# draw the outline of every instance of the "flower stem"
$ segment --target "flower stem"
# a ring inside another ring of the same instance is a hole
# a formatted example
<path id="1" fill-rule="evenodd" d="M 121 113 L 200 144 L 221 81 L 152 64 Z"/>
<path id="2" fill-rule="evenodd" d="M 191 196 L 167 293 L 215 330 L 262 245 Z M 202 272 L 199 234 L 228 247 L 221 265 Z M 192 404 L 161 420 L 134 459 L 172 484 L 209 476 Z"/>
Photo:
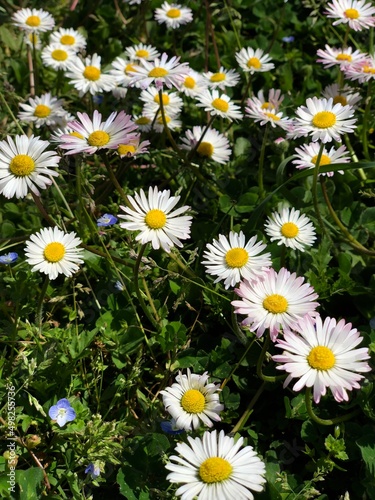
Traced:
<path id="1" fill-rule="evenodd" d="M 364 155 L 367 160 L 370 160 L 370 157 L 368 147 L 368 124 L 369 120 L 372 101 L 372 84 L 371 86 L 372 81 L 370 80 L 368 83 L 368 87 L 367 92 L 365 109 L 363 118 L 362 135 L 362 142 Z"/>
<path id="2" fill-rule="evenodd" d="M 233 428 L 229 435 L 233 436 L 234 435 L 243 428 L 243 427 L 246 423 L 252 412 L 252 410 L 257 401 L 264 390 L 266 384 L 265 380 L 255 394 L 249 404 L 245 411 L 237 423 Z"/>
<path id="3" fill-rule="evenodd" d="M 307 411 L 310 418 L 318 424 L 327 426 L 330 425 L 335 425 L 342 422 L 349 420 L 353 417 L 359 414 L 362 411 L 359 409 L 355 410 L 347 414 L 340 417 L 336 417 L 331 419 L 323 419 L 317 416 L 314 412 L 312 406 L 311 387 L 307 387 L 305 394 L 305 402 Z"/>
<path id="4" fill-rule="evenodd" d="M 315 164 L 313 175 L 312 194 L 315 213 L 316 216 L 323 234 L 326 235 L 331 241 L 331 239 L 327 232 L 320 212 L 318 198 L 318 186 L 319 172 L 320 162 L 323 154 L 324 148 L 324 143 L 322 143 L 319 150 Z"/>
<path id="5" fill-rule="evenodd" d="M 150 322 L 158 332 L 160 329 L 160 325 L 149 312 L 148 308 L 143 299 L 143 297 L 139 287 L 139 270 L 142 257 L 146 248 L 147 244 L 143 244 L 141 248 L 137 257 L 136 263 L 134 267 L 134 279 L 135 291 L 139 302 L 145 314 Z"/>
<path id="6" fill-rule="evenodd" d="M 243 354 L 240 359 L 233 368 L 228 376 L 228 377 L 225 378 L 220 387 L 222 391 L 226 385 L 241 364 L 242 362 L 245 358 L 256 340 L 257 340 L 255 336 L 250 343 L 249 342 Z"/>
<path id="7" fill-rule="evenodd" d="M 107 155 L 105 153 L 101 155 L 101 156 L 107 169 L 110 179 L 118 192 L 125 203 L 129 208 L 133 208 L 126 194 L 119 183 L 115 175 L 108 159 Z"/>
<path id="8" fill-rule="evenodd" d="M 47 275 L 43 284 L 40 294 L 37 307 L 36 314 L 36 323 L 39 328 L 40 332 L 41 330 L 42 324 L 43 304 L 43 303 L 49 283 L 49 276 Z"/>
<path id="9" fill-rule="evenodd" d="M 265 130 L 262 143 L 260 156 L 258 174 L 258 178 L 259 196 L 262 200 L 265 196 L 264 186 L 263 179 L 263 171 L 265 155 L 265 151 L 267 139 L 269 128 L 269 124 L 266 124 Z"/>
<path id="10" fill-rule="evenodd" d="M 264 340 L 264 342 L 262 350 L 260 355 L 258 359 L 257 368 L 257 376 L 265 382 L 269 382 L 273 383 L 285 379 L 287 375 L 278 375 L 272 376 L 264 375 L 262 371 L 262 368 L 266 354 L 267 354 L 268 348 L 270 344 L 270 337 L 269 333 L 268 333 Z"/>

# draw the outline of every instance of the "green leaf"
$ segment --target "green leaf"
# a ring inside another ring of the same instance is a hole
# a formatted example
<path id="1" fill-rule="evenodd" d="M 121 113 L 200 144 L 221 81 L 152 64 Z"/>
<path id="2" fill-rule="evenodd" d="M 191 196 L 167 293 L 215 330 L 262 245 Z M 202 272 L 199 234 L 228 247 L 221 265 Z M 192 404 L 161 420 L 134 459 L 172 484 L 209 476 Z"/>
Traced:
<path id="1" fill-rule="evenodd" d="M 16 481 L 20 489 L 19 500 L 36 500 L 40 499 L 41 487 L 40 483 L 42 482 L 43 478 L 43 471 L 38 467 L 33 467 L 26 470 L 16 470 Z"/>
<path id="2" fill-rule="evenodd" d="M 128 500 L 138 500 L 136 496 L 134 495 L 133 491 L 125 481 L 125 479 L 124 472 L 120 469 L 117 475 L 116 480 L 119 486 L 120 493 Z"/>
<path id="3" fill-rule="evenodd" d="M 368 432 L 355 442 L 359 448 L 361 452 L 362 458 L 365 463 L 368 474 L 375 480 L 375 435 L 373 427 L 367 426 Z"/>

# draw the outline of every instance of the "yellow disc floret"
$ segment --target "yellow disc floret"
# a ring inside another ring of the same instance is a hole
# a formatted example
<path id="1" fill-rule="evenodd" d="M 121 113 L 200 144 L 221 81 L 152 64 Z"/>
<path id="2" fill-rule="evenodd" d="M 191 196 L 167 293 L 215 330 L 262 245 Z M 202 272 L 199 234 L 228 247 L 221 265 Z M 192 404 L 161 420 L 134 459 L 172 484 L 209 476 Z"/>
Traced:
<path id="1" fill-rule="evenodd" d="M 109 134 L 107 132 L 100 130 L 91 133 L 88 138 L 87 141 L 90 146 L 101 147 L 105 145 L 109 142 L 110 138 Z"/>
<path id="2" fill-rule="evenodd" d="M 295 223 L 291 222 L 287 222 L 283 224 L 281 228 L 281 233 L 284 237 L 289 238 L 294 238 L 298 235 L 299 231 L 299 229 L 297 225 Z"/>
<path id="3" fill-rule="evenodd" d="M 167 219 L 166 215 L 165 214 L 162 210 L 156 209 L 152 209 L 146 214 L 145 218 L 145 222 L 147 226 L 151 229 L 160 229 L 164 227 L 166 223 Z"/>
<path id="4" fill-rule="evenodd" d="M 210 78 L 210 81 L 214 83 L 220 82 L 225 80 L 226 76 L 225 73 L 219 72 L 218 73 L 214 73 Z"/>
<path id="5" fill-rule="evenodd" d="M 322 166 L 330 164 L 331 162 L 330 158 L 327 155 L 323 154 L 321 156 L 319 165 Z M 315 165 L 317 161 L 318 157 L 318 155 L 315 155 L 315 156 L 311 158 L 311 162 Z"/>
<path id="6" fill-rule="evenodd" d="M 70 46 L 74 44 L 75 43 L 75 39 L 74 36 L 69 35 L 65 34 L 67 35 L 63 35 L 60 39 L 60 43 L 64 45 L 68 45 Z"/>
<path id="7" fill-rule="evenodd" d="M 331 349 L 325 346 L 317 346 L 312 349 L 309 354 L 307 358 L 308 364 L 313 368 L 319 370 L 328 370 L 332 368 L 335 364 L 335 357 Z"/>
<path id="8" fill-rule="evenodd" d="M 167 17 L 168 17 L 172 19 L 179 18 L 181 15 L 181 11 L 179 9 L 173 8 L 166 13 Z"/>
<path id="9" fill-rule="evenodd" d="M 135 153 L 136 149 L 133 145 L 120 144 L 118 147 L 117 152 L 118 150 L 119 155 L 123 156 L 124 155 L 132 155 Z"/>
<path id="10" fill-rule="evenodd" d="M 158 67 L 156 67 L 149 71 L 148 76 L 154 78 L 160 78 L 165 76 L 168 74 L 168 70 L 167 70 L 164 68 Z"/>
<path id="11" fill-rule="evenodd" d="M 196 83 L 195 79 L 189 76 L 187 77 L 186 77 L 184 82 L 184 86 L 189 89 L 194 89 L 196 85 Z"/>
<path id="12" fill-rule="evenodd" d="M 26 176 L 33 172 L 35 168 L 35 162 L 30 156 L 21 154 L 13 157 L 10 163 L 9 168 L 12 173 L 16 176 Z"/>
<path id="13" fill-rule="evenodd" d="M 279 121 L 280 119 L 281 118 L 274 113 L 268 112 L 264 112 L 265 116 L 273 120 L 274 121 Z"/>
<path id="14" fill-rule="evenodd" d="M 170 103 L 170 99 L 168 95 L 164 93 L 162 95 L 162 101 L 164 106 L 168 105 Z M 156 94 L 154 98 L 154 102 L 160 105 L 160 98 L 159 94 Z"/>
<path id="15" fill-rule="evenodd" d="M 226 254 L 225 257 L 226 264 L 231 268 L 241 268 L 245 265 L 246 265 L 249 259 L 249 254 L 244 248 L 238 247 L 230 249 Z"/>
<path id="16" fill-rule="evenodd" d="M 214 151 L 214 149 L 211 143 L 207 142 L 201 142 L 197 149 L 197 152 L 202 156 L 206 157 L 211 158 Z"/>
<path id="17" fill-rule="evenodd" d="M 229 108 L 229 106 L 228 102 L 223 99 L 219 98 L 215 98 L 211 103 L 214 108 L 222 112 L 227 112 Z"/>
<path id="18" fill-rule="evenodd" d="M 342 53 L 341 53 L 336 56 L 336 60 L 341 61 L 346 61 L 350 62 L 352 59 L 351 55 Z"/>
<path id="19" fill-rule="evenodd" d="M 32 28 L 40 26 L 41 21 L 39 17 L 39 16 L 32 15 L 27 18 L 25 22 L 28 26 L 32 27 Z"/>
<path id="20" fill-rule="evenodd" d="M 288 307 L 288 301 L 282 296 L 278 294 L 272 294 L 265 298 L 263 302 L 263 307 L 268 311 L 271 313 L 276 314 L 283 313 L 287 311 Z"/>
<path id="21" fill-rule="evenodd" d="M 58 242 L 54 242 L 47 244 L 44 250 L 44 258 L 49 262 L 53 263 L 58 262 L 62 260 L 66 252 L 65 247 L 62 243 Z"/>
<path id="22" fill-rule="evenodd" d="M 226 460 L 220 457 L 210 457 L 203 462 L 200 466 L 199 471 L 199 475 L 202 481 L 209 484 L 212 483 L 218 483 L 224 481 L 230 477 L 232 473 L 233 469 L 232 465 Z"/>
<path id="23" fill-rule="evenodd" d="M 344 106 L 348 104 L 348 102 L 345 96 L 341 95 L 338 95 L 333 98 L 333 104 L 338 104 L 338 103 Z"/>
<path id="24" fill-rule="evenodd" d="M 349 19 L 358 19 L 360 16 L 359 11 L 356 9 L 350 8 L 344 11 L 344 16 Z"/>
<path id="25" fill-rule="evenodd" d="M 148 51 L 143 49 L 138 49 L 140 50 L 137 50 L 135 54 L 137 56 L 135 57 L 141 58 L 145 58 L 149 57 L 149 53 Z"/>
<path id="26" fill-rule="evenodd" d="M 262 65 L 259 59 L 255 57 L 251 57 L 247 62 L 247 65 L 249 68 L 260 69 L 261 65 Z"/>
<path id="27" fill-rule="evenodd" d="M 99 68 L 92 66 L 87 66 L 84 71 L 83 74 L 83 75 L 86 79 L 91 81 L 95 81 L 99 80 L 100 76 L 101 76 L 101 72 Z"/>
<path id="28" fill-rule="evenodd" d="M 196 414 L 200 413 L 204 410 L 206 402 L 204 395 L 200 391 L 196 389 L 188 389 L 184 394 L 181 399 L 181 406 L 187 413 L 191 413 Z"/>
<path id="29" fill-rule="evenodd" d="M 38 117 L 39 118 L 45 118 L 50 115 L 51 111 L 51 108 L 45 105 L 41 104 L 40 104 L 36 106 L 34 112 L 34 116 Z"/>
<path id="30" fill-rule="evenodd" d="M 320 111 L 314 115 L 313 120 L 312 118 L 312 123 L 315 127 L 323 129 L 329 128 L 335 125 L 336 121 L 336 116 L 333 112 L 327 111 Z"/>
<path id="31" fill-rule="evenodd" d="M 54 60 L 59 61 L 64 61 L 68 58 L 68 54 L 65 50 L 59 49 L 55 49 L 57 50 L 52 51 L 51 56 Z"/>

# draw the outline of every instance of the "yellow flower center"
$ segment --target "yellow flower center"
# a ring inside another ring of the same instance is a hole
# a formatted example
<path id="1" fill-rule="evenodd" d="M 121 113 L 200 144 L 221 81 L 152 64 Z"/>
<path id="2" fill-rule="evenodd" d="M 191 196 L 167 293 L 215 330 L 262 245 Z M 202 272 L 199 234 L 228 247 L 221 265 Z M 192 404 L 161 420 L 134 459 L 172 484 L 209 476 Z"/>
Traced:
<path id="1" fill-rule="evenodd" d="M 271 110 L 275 109 L 275 107 L 272 103 L 268 102 L 264 102 L 261 107 L 261 109 L 267 109 Z"/>
<path id="2" fill-rule="evenodd" d="M 331 161 L 328 155 L 322 154 L 321 156 L 320 163 L 319 165 L 321 166 L 330 164 L 331 162 Z M 315 165 L 317 161 L 318 155 L 315 155 L 315 156 L 311 158 L 311 162 Z"/>
<path id="3" fill-rule="evenodd" d="M 34 116 L 35 116 L 39 118 L 45 118 L 50 115 L 51 111 L 51 110 L 48 106 L 41 104 L 40 104 L 36 106 L 34 112 Z"/>
<path id="4" fill-rule="evenodd" d="M 170 101 L 170 99 L 168 95 L 163 93 L 162 96 L 162 101 L 164 106 L 168 105 Z M 154 98 L 154 102 L 160 105 L 160 98 L 159 94 L 156 94 Z"/>
<path id="5" fill-rule="evenodd" d="M 196 81 L 191 77 L 189 76 L 185 78 L 184 84 L 188 89 L 192 89 L 195 88 L 196 84 Z"/>
<path id="6" fill-rule="evenodd" d="M 41 21 L 39 17 L 39 16 L 32 15 L 27 18 L 25 22 L 28 26 L 33 27 L 37 27 L 40 25 Z"/>
<path id="7" fill-rule="evenodd" d="M 136 51 L 135 55 L 139 58 L 147 58 L 149 56 L 149 52 L 148 51 L 143 49 L 140 49 Z"/>
<path id="8" fill-rule="evenodd" d="M 347 105 L 348 102 L 346 98 L 342 95 L 338 95 L 333 98 L 333 104 L 337 104 L 338 103 L 342 105 L 343 106 Z"/>
<path id="9" fill-rule="evenodd" d="M 44 250 L 44 256 L 46 260 L 53 263 L 62 260 L 66 252 L 65 247 L 62 243 L 58 242 L 53 242 L 48 244 L 47 244 Z"/>
<path id="10" fill-rule="evenodd" d="M 220 457 L 210 457 L 204 461 L 201 465 L 199 469 L 199 475 L 202 481 L 206 483 L 216 483 L 224 481 L 230 477 L 232 473 L 233 469 L 230 463 L 226 460 Z"/>
<path id="11" fill-rule="evenodd" d="M 239 247 L 235 247 L 237 248 L 233 248 L 226 253 L 225 258 L 226 264 L 231 268 L 241 268 L 248 262 L 249 258 L 248 252 L 243 248 Z"/>
<path id="12" fill-rule="evenodd" d="M 75 131 L 73 131 L 69 133 L 69 135 L 82 139 L 84 139 L 84 136 L 81 134 Z"/>
<path id="13" fill-rule="evenodd" d="M 149 77 L 158 78 L 160 78 L 165 76 L 169 73 L 168 72 L 166 69 L 160 67 L 156 67 L 152 69 L 148 74 Z"/>
<path id="14" fill-rule="evenodd" d="M 30 42 L 34 44 L 35 45 L 37 44 L 38 40 L 38 35 L 35 33 L 30 33 L 28 36 Z"/>
<path id="15" fill-rule="evenodd" d="M 83 76 L 87 79 L 91 81 L 96 81 L 100 78 L 101 74 L 101 70 L 93 66 L 87 66 L 84 71 L 83 74 Z"/>
<path id="16" fill-rule="evenodd" d="M 272 294 L 265 298 L 263 302 L 263 307 L 268 311 L 271 313 L 276 314 L 282 313 L 286 312 L 288 307 L 288 303 L 286 299 L 282 296 L 278 294 Z"/>
<path id="17" fill-rule="evenodd" d="M 152 209 L 146 214 L 145 218 L 145 222 L 147 226 L 151 229 L 160 229 L 164 227 L 166 223 L 167 219 L 167 218 L 164 212 L 158 209 Z"/>
<path id="18" fill-rule="evenodd" d="M 181 399 L 181 406 L 187 413 L 191 413 L 195 414 L 200 413 L 204 410 L 206 402 L 204 395 L 198 390 L 194 389 L 188 389 L 184 394 Z"/>
<path id="19" fill-rule="evenodd" d="M 263 114 L 269 118 L 275 121 L 276 121 L 280 120 L 280 116 L 279 118 L 276 114 L 270 112 L 266 112 Z"/>
<path id="20" fill-rule="evenodd" d="M 341 61 L 346 61 L 350 62 L 352 59 L 351 55 L 342 53 L 336 56 L 336 60 Z"/>
<path id="21" fill-rule="evenodd" d="M 87 140 L 88 144 L 91 146 L 100 147 L 105 145 L 109 142 L 110 138 L 109 134 L 108 133 L 104 131 L 98 130 L 99 131 L 92 132 L 89 136 Z"/>
<path id="22" fill-rule="evenodd" d="M 312 349 L 309 354 L 307 358 L 308 364 L 313 368 L 319 370 L 328 370 L 332 368 L 335 364 L 335 357 L 331 349 L 325 346 L 317 346 Z"/>
<path id="23" fill-rule="evenodd" d="M 219 98 L 217 98 L 213 100 L 211 104 L 216 109 L 223 112 L 227 112 L 229 108 L 229 106 L 228 102 L 223 99 Z"/>
<path id="24" fill-rule="evenodd" d="M 52 51 L 51 56 L 54 60 L 61 61 L 65 61 L 68 57 L 68 55 L 66 51 L 59 49 L 55 49 L 57 50 Z"/>
<path id="25" fill-rule="evenodd" d="M 118 147 L 117 152 L 118 150 L 119 155 L 126 155 L 130 154 L 131 155 L 135 153 L 136 149 L 133 145 L 120 144 Z"/>
<path id="26" fill-rule="evenodd" d="M 138 125 L 145 125 L 149 124 L 151 120 L 148 118 L 144 116 L 139 118 L 134 122 Z"/>
<path id="27" fill-rule="evenodd" d="M 359 11 L 356 9 L 350 8 L 344 11 L 344 16 L 349 19 L 358 19 L 360 15 Z"/>
<path id="28" fill-rule="evenodd" d="M 214 74 L 210 77 L 210 81 L 214 83 L 224 81 L 226 77 L 225 73 L 219 72 Z"/>
<path id="29" fill-rule="evenodd" d="M 181 16 L 181 11 L 179 9 L 171 8 L 166 14 L 168 17 L 173 19 L 178 18 Z"/>
<path id="30" fill-rule="evenodd" d="M 9 168 L 12 173 L 16 176 L 26 176 L 33 172 L 35 168 L 35 164 L 33 159 L 29 155 L 20 154 L 13 157 L 10 163 Z"/>
<path id="31" fill-rule="evenodd" d="M 294 238 L 298 235 L 299 231 L 297 225 L 292 222 L 287 222 L 283 224 L 281 228 L 281 233 L 284 237 L 289 238 Z"/>
<path id="32" fill-rule="evenodd" d="M 365 65 L 364 67 L 363 65 L 362 71 L 365 73 L 369 73 L 374 74 L 375 72 L 375 68 Z"/>
<path id="33" fill-rule="evenodd" d="M 198 148 L 197 147 L 197 152 L 202 156 L 207 157 L 211 157 L 214 151 L 214 149 L 211 143 L 207 142 L 201 142 Z"/>
<path id="34" fill-rule="evenodd" d="M 160 124 L 164 124 L 163 120 L 162 115 L 159 115 L 156 121 Z M 165 122 L 168 124 L 171 120 L 171 118 L 169 116 L 165 115 Z"/>
<path id="35" fill-rule="evenodd" d="M 336 115 L 333 113 L 329 111 L 322 111 L 315 114 L 312 120 L 312 124 L 316 127 L 318 128 L 325 129 L 333 126 L 336 122 Z"/>
<path id="36" fill-rule="evenodd" d="M 249 68 L 253 68 L 258 69 L 260 68 L 262 64 L 258 58 L 254 57 L 252 57 L 247 61 L 247 65 Z"/>
<path id="37" fill-rule="evenodd" d="M 124 69 L 124 73 L 127 74 L 129 72 L 136 72 L 136 71 L 135 67 L 131 64 L 127 64 L 127 65 Z"/>
<path id="38" fill-rule="evenodd" d="M 70 35 L 63 35 L 60 39 L 60 43 L 64 45 L 68 45 L 70 46 L 74 44 L 75 42 L 75 37 L 74 37 Z"/>

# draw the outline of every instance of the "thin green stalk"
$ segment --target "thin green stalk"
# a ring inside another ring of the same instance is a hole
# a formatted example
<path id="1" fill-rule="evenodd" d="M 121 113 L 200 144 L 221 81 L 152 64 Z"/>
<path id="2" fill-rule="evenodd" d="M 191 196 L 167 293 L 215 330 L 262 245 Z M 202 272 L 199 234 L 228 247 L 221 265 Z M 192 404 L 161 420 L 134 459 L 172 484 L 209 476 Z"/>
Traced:
<path id="1" fill-rule="evenodd" d="M 350 153 L 353 162 L 358 163 L 359 161 L 357 156 L 351 144 L 350 139 L 348 134 L 345 134 L 344 138 L 346 146 L 348 149 Z M 358 168 L 357 170 L 360 177 L 363 181 L 367 181 L 367 176 L 362 168 Z"/>
<path id="2" fill-rule="evenodd" d="M 105 153 L 101 155 L 101 156 L 107 169 L 110 178 L 116 189 L 125 203 L 128 207 L 133 209 L 133 207 L 130 202 L 126 194 L 119 183 L 115 175 L 108 159 L 107 155 Z"/>
<path id="3" fill-rule="evenodd" d="M 20 125 L 18 120 L 15 116 L 8 104 L 8 103 L 2 93 L 0 91 L 0 96 L 2 103 L 4 106 L 7 112 L 12 119 L 22 135 L 26 134 L 25 133 Z"/>
<path id="4" fill-rule="evenodd" d="M 142 294 L 139 287 L 139 270 L 142 257 L 146 248 L 147 244 L 143 244 L 139 252 L 134 268 L 134 279 L 135 291 L 139 302 L 147 318 L 157 331 L 161 330 L 160 329 L 160 325 L 150 313 L 147 306 L 144 301 Z"/>
<path id="5" fill-rule="evenodd" d="M 179 149 L 174 139 L 168 126 L 166 118 L 164 105 L 163 100 L 163 90 L 162 88 L 158 90 L 159 100 L 160 111 L 164 128 L 165 131 L 171 143 L 173 150 L 181 157 L 182 157 L 182 153 L 180 147 Z"/>
<path id="6" fill-rule="evenodd" d="M 204 138 L 209 128 L 210 128 L 216 117 L 216 115 L 212 115 L 214 116 L 211 116 L 209 121 L 199 139 L 195 145 L 190 151 L 187 157 L 187 161 L 191 161 Z"/>
<path id="7" fill-rule="evenodd" d="M 55 177 L 50 176 L 49 177 L 53 184 L 55 188 L 62 200 L 71 218 L 74 219 L 75 217 L 66 199 L 59 186 L 56 182 L 54 178 Z"/>
<path id="8" fill-rule="evenodd" d="M 331 241 L 331 239 L 327 232 L 320 212 L 318 198 L 318 190 L 317 192 L 318 187 L 319 171 L 320 164 L 324 149 L 324 143 L 322 143 L 319 150 L 313 174 L 312 194 L 315 213 L 323 235 L 326 235 Z"/>
<path id="9" fill-rule="evenodd" d="M 248 343 L 248 344 L 243 354 L 240 359 L 233 368 L 228 376 L 225 378 L 220 387 L 220 390 L 223 390 L 224 388 L 237 370 L 247 355 L 253 345 L 257 339 L 255 336 L 252 341 Z"/>
<path id="10" fill-rule="evenodd" d="M 32 196 L 36 205 L 44 219 L 48 222 L 48 224 L 52 226 L 52 227 L 57 225 L 58 226 L 55 221 L 51 218 L 45 209 L 41 201 L 40 197 L 36 195 L 32 190 L 31 192 Z"/>
<path id="11" fill-rule="evenodd" d="M 254 406 L 264 390 L 266 384 L 265 380 L 255 394 L 249 404 L 245 411 L 237 423 L 229 434 L 233 436 L 243 428 L 251 414 Z"/>
<path id="12" fill-rule="evenodd" d="M 258 359 L 257 368 L 257 374 L 259 378 L 266 382 L 274 383 L 285 379 L 287 375 L 279 375 L 271 376 L 265 375 L 263 374 L 262 369 L 265 357 L 267 353 L 269 345 L 270 345 L 270 337 L 269 333 L 265 336 L 263 347 L 260 355 Z"/>
<path id="13" fill-rule="evenodd" d="M 364 155 L 367 160 L 370 160 L 370 157 L 368 147 L 368 125 L 369 121 L 372 102 L 372 79 L 368 83 L 368 87 L 367 92 L 365 109 L 363 117 L 362 134 L 362 142 Z"/>
<path id="14" fill-rule="evenodd" d="M 361 413 L 360 409 L 355 410 L 349 413 L 342 416 L 329 419 L 323 419 L 317 416 L 314 412 L 312 406 L 311 387 L 307 387 L 305 394 L 305 402 L 307 411 L 310 418 L 318 424 L 327 426 L 331 425 L 335 425 L 342 422 L 347 421 L 351 419 L 355 416 Z"/>
<path id="15" fill-rule="evenodd" d="M 49 283 L 49 277 L 48 274 L 45 278 L 40 294 L 37 306 L 36 313 L 36 323 L 40 331 L 41 331 L 42 325 L 43 305 L 43 303 Z"/>
<path id="16" fill-rule="evenodd" d="M 269 124 L 267 123 L 266 125 L 262 143 L 260 157 L 259 161 L 258 178 L 259 196 L 261 200 L 265 197 L 264 185 L 263 178 L 263 172 L 264 166 L 265 152 L 267 139 L 269 128 Z"/>

